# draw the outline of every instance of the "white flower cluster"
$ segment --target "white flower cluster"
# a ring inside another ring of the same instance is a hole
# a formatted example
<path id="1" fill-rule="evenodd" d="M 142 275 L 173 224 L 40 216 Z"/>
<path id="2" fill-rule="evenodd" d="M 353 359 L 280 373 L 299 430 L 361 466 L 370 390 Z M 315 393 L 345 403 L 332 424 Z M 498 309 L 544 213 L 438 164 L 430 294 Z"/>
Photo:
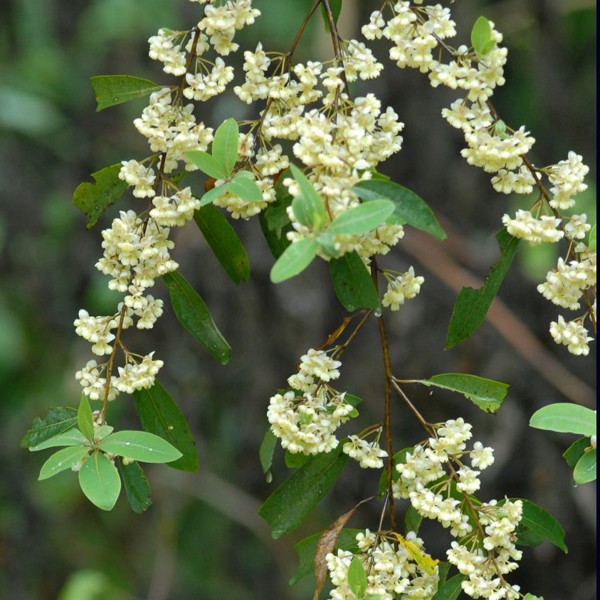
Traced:
<path id="1" fill-rule="evenodd" d="M 414 509 L 424 517 L 440 522 L 458 541 L 453 542 L 448 554 L 449 561 L 457 566 L 461 573 L 468 575 L 468 580 L 463 581 L 463 590 L 473 598 L 518 598 L 518 588 L 511 586 L 504 581 L 502 575 L 515 569 L 522 554 L 514 548 L 514 531 L 521 518 L 521 501 L 512 502 L 506 501 L 500 506 L 494 501 L 487 504 L 472 503 L 485 535 L 481 541 L 483 549 L 470 551 L 464 543 L 478 534 L 478 530 L 474 530 L 469 512 L 465 510 L 465 502 L 450 494 L 451 482 L 455 483 L 456 489 L 466 495 L 474 494 L 480 487 L 479 473 L 494 463 L 493 450 L 476 441 L 469 450 L 466 443 L 472 438 L 471 425 L 460 418 L 449 420 L 436 428 L 436 435 L 407 452 L 396 467 L 399 477 L 393 488 L 394 497 L 409 499 Z M 450 467 L 450 476 L 446 473 L 445 465 L 458 463 L 460 468 Z M 465 455 L 469 457 L 471 466 L 463 464 Z"/>
<path id="2" fill-rule="evenodd" d="M 415 275 L 412 265 L 407 272 L 389 280 L 388 286 L 382 300 L 383 307 L 388 307 L 393 311 L 399 310 L 400 306 L 408 299 L 414 298 L 420 291 L 421 286 L 424 281 L 424 277 Z"/>
<path id="3" fill-rule="evenodd" d="M 338 550 L 336 554 L 330 553 L 326 556 L 327 565 L 334 588 L 330 592 L 329 600 L 356 600 L 348 582 L 348 570 L 354 557 L 358 557 L 362 563 L 367 575 L 367 586 L 364 597 L 375 597 L 379 600 L 394 600 L 400 597 L 409 600 L 430 600 L 435 595 L 438 585 L 438 571 L 436 566 L 430 575 L 417 563 L 403 545 L 395 544 L 384 536 L 376 534 L 367 530 L 356 535 L 359 551 L 355 554 L 345 550 Z M 423 541 L 410 531 L 405 539 L 419 550 L 423 549 Z"/>
<path id="4" fill-rule="evenodd" d="M 371 178 L 370 169 L 400 150 L 402 139 L 400 135 L 403 125 L 391 107 L 383 110 L 380 101 L 372 94 L 351 100 L 345 90 L 346 82 L 377 77 L 383 68 L 363 43 L 356 40 L 342 41 L 342 61 L 335 61 L 331 64 L 314 61 L 297 64 L 284 72 L 285 59 L 279 55 L 272 58 L 259 43 L 254 52 L 244 52 L 244 82 L 233 89 L 242 102 L 268 101 L 253 134 L 260 140 L 261 149 L 254 156 L 252 149 L 244 158 L 255 158 L 260 177 L 266 183 L 264 198 L 267 203 L 275 198 L 267 193 L 273 186 L 270 177 L 288 167 L 290 160 L 282 155 L 279 140 L 293 141 L 293 155 L 311 170 L 307 175 L 324 200 L 328 214 L 331 219 L 361 202 L 351 189 L 359 180 Z M 334 235 L 333 244 L 338 255 L 355 250 L 364 258 L 388 251 L 403 235 L 402 225 L 384 225 L 366 235 Z M 214 202 L 236 215 L 250 216 L 249 212 L 241 212 L 238 200 L 225 193 Z M 298 222 L 290 209 L 289 215 L 295 230 L 287 235 L 291 241 L 298 241 L 313 233 Z M 294 197 L 300 193 L 293 179 L 287 179 L 285 183 Z"/>
<path id="5" fill-rule="evenodd" d="M 323 351 L 311 349 L 302 358 L 298 373 L 289 377 L 287 382 L 293 390 L 274 395 L 270 400 L 267 416 L 273 432 L 281 441 L 282 447 L 293 453 L 301 453 L 307 455 L 327 452 L 336 448 L 339 442 L 335 434 L 340 425 L 347 421 L 355 411 L 352 405 L 345 401 L 345 392 L 341 393 L 332 388 L 328 382 L 338 378 L 340 361 L 334 360 Z"/>
<path id="6" fill-rule="evenodd" d="M 387 452 L 381 449 L 377 441 L 369 442 L 355 435 L 349 435 L 349 441 L 344 444 L 343 448 L 343 452 L 357 461 L 362 468 L 370 468 L 379 469 L 383 467 L 383 463 L 382 459 L 388 456 Z"/>
<path id="7" fill-rule="evenodd" d="M 533 216 L 530 211 L 518 210 L 514 218 L 510 218 L 506 213 L 501 220 L 509 233 L 515 237 L 527 240 L 530 244 L 534 245 L 542 243 L 555 243 L 564 237 L 564 232 L 558 229 L 561 219 L 550 216 L 541 216 L 538 220 Z"/>
<path id="8" fill-rule="evenodd" d="M 485 534 L 482 548 L 453 541 L 447 553 L 448 561 L 457 567 L 460 573 L 467 576 L 461 585 L 464 592 L 473 598 L 485 598 L 491 600 L 515 600 L 521 597 L 518 586 L 507 583 L 503 576 L 517 569 L 523 553 L 515 548 L 516 530 L 522 516 L 522 500 L 513 501 L 505 500 L 500 504 L 495 501 L 478 506 L 478 518 Z"/>
<path id="9" fill-rule="evenodd" d="M 149 104 L 134 122 L 135 127 L 146 138 L 154 156 L 142 162 L 134 160 L 123 161 L 118 177 L 131 186 L 133 197 L 150 199 L 151 204 L 143 218 L 131 210 L 122 212 L 102 234 L 104 253 L 95 266 L 109 278 L 108 287 L 125 295 L 115 315 L 91 317 L 86 310 L 81 310 L 75 322 L 76 333 L 92 344 L 92 352 L 98 356 L 111 355 L 104 365 L 91 360 L 75 374 L 86 395 L 93 400 L 113 400 L 120 392 L 127 393 L 151 387 L 163 362 L 153 357 L 153 353 L 140 357 L 128 351 L 120 338 L 121 332 L 134 325 L 139 329 L 150 329 L 163 312 L 163 302 L 146 293 L 158 278 L 177 269 L 179 265 L 169 256 L 174 244 L 169 238 L 169 228 L 186 225 L 200 205 L 189 187 L 180 188 L 164 176 L 183 166 L 190 171 L 198 168 L 184 156 L 190 150 L 207 150 L 213 138 L 213 130 L 196 121 L 192 104 L 184 105 L 182 97 L 204 100 L 223 92 L 233 76 L 233 70 L 218 56 L 207 74 L 207 62 L 201 57 L 211 48 L 223 57 L 238 48 L 233 39 L 236 31 L 253 22 L 259 12 L 251 7 L 251 0 L 231 0 L 218 6 L 205 2 L 204 15 L 193 32 L 175 32 L 164 28 L 150 38 L 150 57 L 163 63 L 163 71 L 181 77 L 181 93 L 166 87 L 151 94 Z M 124 364 L 118 365 L 113 361 L 117 348 L 123 349 Z"/>
<path id="10" fill-rule="evenodd" d="M 432 87 L 441 85 L 465 91 L 465 97 L 456 99 L 449 108 L 442 109 L 442 116 L 454 127 L 463 131 L 467 145 L 460 153 L 469 163 L 493 174 L 491 182 L 496 191 L 507 194 L 528 194 L 542 184 L 542 176 L 546 176 L 551 186 L 548 193 L 544 190 L 543 194 L 553 214 L 534 217 L 530 211 L 519 210 L 515 216 L 504 215 L 503 222 L 509 233 L 532 244 L 555 243 L 564 238 L 580 241 L 575 253 L 584 253 L 586 261 L 591 254 L 583 243 L 589 228 L 584 214 L 563 218 L 556 211 L 572 208 L 575 203 L 574 196 L 588 189 L 584 179 L 589 170 L 577 153 L 570 151 L 566 160 L 538 169 L 524 159 L 536 140 L 523 128 L 511 129 L 493 113 L 488 103 L 496 87 L 504 84 L 503 70 L 507 59 L 507 50 L 500 46 L 502 36 L 489 21 L 491 39 L 485 52 L 480 55 L 473 49 L 463 45 L 453 49 L 445 40 L 457 34 L 449 9 L 439 5 L 423 6 L 421 0 L 386 3 L 390 14 L 379 11 L 372 12 L 369 23 L 362 28 L 363 35 L 369 40 L 385 38 L 391 41 L 390 57 L 402 68 L 411 67 L 428 74 Z M 564 264 L 559 263 L 558 268 L 548 274 L 547 281 L 538 288 L 543 295 L 560 306 L 579 306 L 578 299 L 588 290 L 595 299 L 595 283 L 587 283 L 591 278 L 565 278 Z M 565 344 L 573 354 L 587 354 L 590 338 L 583 324 L 584 316 L 568 323 L 561 317 L 551 324 L 551 333 L 556 342 Z M 452 59 L 445 63 L 440 61 L 442 47 L 450 53 Z M 595 253 L 592 260 L 595 278 Z M 569 267 L 571 273 L 578 267 Z"/>

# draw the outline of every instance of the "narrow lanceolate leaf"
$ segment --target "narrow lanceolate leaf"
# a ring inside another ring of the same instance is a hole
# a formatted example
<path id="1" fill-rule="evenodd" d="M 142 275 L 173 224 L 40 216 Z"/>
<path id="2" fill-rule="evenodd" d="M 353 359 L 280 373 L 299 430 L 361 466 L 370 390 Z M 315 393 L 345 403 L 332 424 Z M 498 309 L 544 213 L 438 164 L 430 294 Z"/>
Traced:
<path id="1" fill-rule="evenodd" d="M 470 337 L 479 327 L 483 322 L 490 306 L 498 291 L 515 255 L 519 240 L 503 229 L 496 236 L 500 249 L 500 258 L 491 268 L 487 278 L 483 286 L 477 290 L 466 287 L 461 290 L 455 303 L 449 326 L 444 348 L 448 349 Z"/>
<path id="2" fill-rule="evenodd" d="M 244 171 L 239 171 L 229 183 L 227 183 L 229 192 L 247 202 L 260 202 L 264 200 L 262 192 L 255 181 L 251 173 Z"/>
<path id="3" fill-rule="evenodd" d="M 465 575 L 458 574 L 447 580 L 438 589 L 432 600 L 456 600 L 459 596 L 462 590 L 461 584 L 466 579 Z"/>
<path id="4" fill-rule="evenodd" d="M 544 407 L 533 414 L 530 420 L 530 426 L 540 429 L 561 432 L 571 433 L 588 436 L 596 435 L 596 412 L 588 408 L 572 403 L 556 403 Z"/>
<path id="5" fill-rule="evenodd" d="M 504 383 L 468 374 L 450 373 L 446 373 L 433 376 L 426 380 L 420 380 L 417 382 L 427 386 L 431 386 L 450 390 L 462 394 L 470 400 L 484 412 L 496 412 L 500 407 L 507 394 L 509 386 Z"/>
<path id="6" fill-rule="evenodd" d="M 312 229 L 317 232 L 323 228 L 327 217 L 324 202 L 311 183 L 303 173 L 294 165 L 290 165 L 290 170 L 293 177 L 299 185 L 301 194 L 295 198 L 292 204 L 292 208 L 297 219 L 300 223 Z"/>
<path id="7" fill-rule="evenodd" d="M 410 189 L 391 181 L 384 181 L 379 178 L 358 183 L 353 189 L 359 197 L 366 201 L 370 201 L 385 198 L 391 200 L 395 205 L 394 215 L 409 225 L 426 232 L 440 240 L 446 239 L 446 234 L 438 222 L 432 210 L 423 199 Z"/>
<path id="8" fill-rule="evenodd" d="M 35 418 L 30 429 L 26 433 L 20 443 L 21 447 L 26 448 L 37 447 L 42 443 L 74 427 L 77 423 L 77 409 L 70 407 L 53 407 L 45 418 Z"/>
<path id="9" fill-rule="evenodd" d="M 370 273 L 357 253 L 353 251 L 329 262 L 329 271 L 336 295 L 341 304 L 350 312 L 360 308 L 375 309 L 380 308 L 379 297 Z"/>
<path id="10" fill-rule="evenodd" d="M 341 443 L 336 450 L 325 454 L 318 455 L 298 470 L 270 495 L 258 512 L 271 525 L 273 538 L 277 538 L 297 528 L 327 493 L 331 488 L 339 476 L 349 456 L 342 453 Z"/>
<path id="11" fill-rule="evenodd" d="M 195 212 L 194 217 L 196 223 L 209 245 L 215 256 L 231 280 L 236 284 L 249 279 L 250 275 L 250 266 L 247 253 L 240 239 L 224 214 L 218 209 L 212 206 L 205 206 Z"/>
<path id="12" fill-rule="evenodd" d="M 348 586 L 354 595 L 355 598 L 360 599 L 363 597 L 368 585 L 367 575 L 363 564 L 358 556 L 355 556 L 352 560 L 348 569 L 347 579 L 348 581 Z"/>
<path id="13" fill-rule="evenodd" d="M 134 99 L 144 97 L 164 87 L 149 80 L 128 75 L 102 75 L 91 77 L 90 79 L 97 103 L 96 111 L 98 112 L 106 108 L 130 101 Z"/>
<path id="14" fill-rule="evenodd" d="M 150 486 L 141 466 L 136 462 L 126 464 L 121 464 L 121 474 L 126 495 L 131 508 L 135 513 L 140 514 L 149 508 L 152 503 L 150 496 Z"/>
<path id="15" fill-rule="evenodd" d="M 81 394 L 80 402 L 78 410 L 78 425 L 81 432 L 89 441 L 93 440 L 94 436 L 94 424 L 91 406 L 87 397 L 85 394 Z"/>
<path id="16" fill-rule="evenodd" d="M 159 381 L 155 380 L 154 385 L 149 389 L 138 390 L 134 394 L 134 400 L 137 413 L 144 430 L 157 435 L 166 440 L 181 452 L 184 456 L 173 462 L 169 462 L 167 466 L 186 471 L 194 471 L 198 469 L 198 461 L 195 443 L 188 424 L 183 414 Z"/>
<path id="17" fill-rule="evenodd" d="M 85 213 L 87 217 L 86 227 L 91 228 L 98 220 L 103 213 L 122 196 L 128 186 L 126 182 L 121 180 L 118 176 L 121 169 L 122 164 L 114 164 L 91 174 L 95 183 L 84 182 L 78 185 L 74 192 L 73 199 L 73 204 Z"/>
<path id="18" fill-rule="evenodd" d="M 94 505 L 103 510 L 109 511 L 114 507 L 120 493 L 121 485 L 121 480 L 118 471 L 113 462 L 100 452 L 96 452 L 86 460 L 79 471 L 79 484 L 84 494 Z"/>
<path id="19" fill-rule="evenodd" d="M 341 12 L 342 6 L 342 0 L 329 0 L 329 4 L 334 22 L 336 25 Z M 331 33 L 330 18 L 323 3 L 321 7 L 322 14 L 326 31 Z"/>
<path id="20" fill-rule="evenodd" d="M 83 459 L 88 452 L 90 448 L 81 446 L 62 448 L 50 456 L 41 468 L 38 480 L 43 480 L 51 477 L 65 470 L 69 469 L 74 465 Z"/>
<path id="21" fill-rule="evenodd" d="M 475 52 L 479 58 L 484 58 L 493 48 L 495 44 L 494 40 L 492 38 L 492 31 L 490 23 L 488 19 L 482 16 L 480 16 L 476 21 L 471 32 L 471 44 Z"/>
<path id="22" fill-rule="evenodd" d="M 308 267 L 314 258 L 318 248 L 318 244 L 316 240 L 312 238 L 305 238 L 297 242 L 292 243 L 281 255 L 276 262 L 271 270 L 270 276 L 273 283 L 279 283 L 298 274 Z"/>
<path id="23" fill-rule="evenodd" d="M 30 451 L 37 451 L 53 447 L 72 446 L 77 446 L 86 444 L 88 440 L 77 428 L 72 428 L 67 431 L 52 437 L 37 445 L 30 447 Z"/>
<path id="24" fill-rule="evenodd" d="M 290 579 L 289 584 L 293 585 L 308 575 L 315 572 L 315 558 L 318 546 L 325 531 L 312 535 L 293 545 L 299 558 L 299 565 L 297 569 Z M 339 549 L 355 552 L 358 548 L 356 537 L 357 533 L 364 533 L 364 530 L 352 528 L 341 529 L 334 545 L 332 552 Z"/>
<path id="25" fill-rule="evenodd" d="M 574 469 L 573 477 L 576 484 L 584 484 L 596 480 L 596 450 L 594 447 L 593 449 L 586 451 L 577 463 Z"/>
<path id="26" fill-rule="evenodd" d="M 328 232 L 335 234 L 365 234 L 373 230 L 384 223 L 389 216 L 394 212 L 394 203 L 385 199 L 380 199 L 364 203 L 349 209 L 337 217 L 328 227 Z"/>
<path id="27" fill-rule="evenodd" d="M 143 462 L 152 463 L 169 463 L 182 457 L 182 453 L 161 437 L 151 433 L 143 431 L 120 431 L 109 435 L 102 440 L 99 445 L 102 451 Z"/>
<path id="28" fill-rule="evenodd" d="M 229 172 L 226 170 L 224 165 L 209 153 L 202 151 L 189 151 L 185 153 L 186 157 L 204 173 L 215 179 L 227 179 Z"/>
<path id="29" fill-rule="evenodd" d="M 563 528 L 553 516 L 540 506 L 526 499 L 522 499 L 523 505 L 523 511 L 522 518 L 517 528 L 518 544 L 527 545 L 536 545 L 542 540 L 547 540 L 566 553 L 569 552 L 564 542 L 565 532 Z M 512 501 L 517 500 L 513 498 Z"/>
<path id="30" fill-rule="evenodd" d="M 266 432 L 260 445 L 259 452 L 259 457 L 262 469 L 268 483 L 272 482 L 272 475 L 270 471 L 272 465 L 274 452 L 277 444 L 277 438 L 269 427 Z"/>
<path id="31" fill-rule="evenodd" d="M 205 303 L 201 297 L 178 271 L 162 276 L 166 284 L 167 284 L 173 309 L 180 323 L 222 364 L 227 364 L 230 358 L 231 348 L 215 324 Z"/>
<path id="32" fill-rule="evenodd" d="M 217 129 L 215 133 L 212 145 L 212 155 L 223 167 L 226 173 L 230 174 L 236 164 L 238 155 L 239 133 L 238 125 L 236 119 L 230 118 L 223 122 Z"/>

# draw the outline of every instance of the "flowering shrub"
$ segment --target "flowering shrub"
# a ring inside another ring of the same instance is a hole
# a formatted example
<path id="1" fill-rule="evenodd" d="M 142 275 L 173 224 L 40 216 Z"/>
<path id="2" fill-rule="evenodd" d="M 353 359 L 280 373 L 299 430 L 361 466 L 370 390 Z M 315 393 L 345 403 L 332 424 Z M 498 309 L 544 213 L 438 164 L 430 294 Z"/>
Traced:
<path id="1" fill-rule="evenodd" d="M 186 419 L 156 378 L 164 363 L 152 352 L 142 356 L 125 344 L 127 329 L 151 329 L 163 312 L 164 301 L 148 292 L 160 279 L 166 284 L 176 317 L 219 362 L 227 363 L 231 351 L 200 296 L 177 270 L 170 230 L 196 220 L 227 274 L 237 283 L 249 277 L 244 247 L 219 209 L 235 219 L 258 216 L 275 260 L 270 276 L 274 284 L 298 275 L 316 259 L 327 261 L 338 300 L 351 315 L 325 342 L 302 355 L 296 373 L 270 399 L 267 416 L 270 426 L 261 444 L 260 459 L 267 477 L 278 443 L 297 470 L 271 494 L 260 510 L 276 538 L 296 528 L 332 486 L 351 457 L 361 468 L 383 470 L 377 497 L 383 502 L 379 527 L 345 536 L 345 525 L 358 507 L 341 516 L 313 547 L 318 596 L 329 573 L 332 599 L 456 598 L 461 591 L 473 598 L 534 598 L 506 579 L 518 566 L 528 530 L 565 550 L 561 526 L 542 508 L 523 498 L 480 500 L 480 472 L 494 464 L 494 450 L 472 440 L 471 425 L 459 417 L 432 424 L 413 405 L 405 388 L 410 384 L 452 390 L 488 413 L 499 410 L 509 386 L 469 374 L 441 373 L 422 380 L 399 379 L 392 370 L 385 310 L 396 311 L 418 295 L 426 280 L 411 267 L 401 273 L 378 264 L 399 243 L 410 226 L 443 240 L 447 236 L 425 200 L 377 170 L 382 162 L 401 150 L 403 122 L 372 93 L 354 97 L 349 84 L 378 78 L 385 68 L 363 40 L 343 38 L 337 26 L 342 0 L 315 0 L 286 54 L 265 50 L 260 42 L 244 51 L 243 72 L 235 73 L 226 58 L 240 49 L 235 34 L 260 16 L 249 0 L 190 0 L 198 4 L 199 20 L 188 32 L 162 28 L 149 40 L 150 54 L 175 81 L 165 85 L 129 76 L 102 76 L 91 79 L 100 109 L 149 95 L 149 102 L 133 125 L 148 141 L 150 156 L 126 160 L 96 172 L 94 184 L 81 183 L 74 196 L 91 225 L 129 189 L 133 197 L 145 201 L 144 210 L 123 210 L 102 233 L 103 254 L 95 266 L 123 297 L 113 314 L 92 316 L 83 308 L 74 323 L 76 333 L 90 343 L 93 356 L 75 375 L 83 390 L 79 408 L 55 407 L 27 433 L 23 444 L 33 450 L 64 446 L 43 464 L 40 480 L 69 469 L 79 472 L 80 487 L 92 503 L 108 511 L 116 504 L 123 483 L 133 509 L 141 513 L 149 504 L 149 487 L 137 462 L 164 462 L 187 471 L 198 467 Z M 585 215 L 572 212 L 589 170 L 574 151 L 555 165 L 536 167 L 529 155 L 535 141 L 524 125 L 513 129 L 501 119 L 491 101 L 495 88 L 503 85 L 507 51 L 494 24 L 482 16 L 474 23 L 469 43 L 451 44 L 457 30 L 449 7 L 415 1 L 384 2 L 361 29 L 365 41 L 387 39 L 390 61 L 400 68 L 419 69 L 433 85 L 456 89 L 458 98 L 441 113 L 451 126 L 463 131 L 466 147 L 460 152 L 467 162 L 491 175 L 491 186 L 501 194 L 536 195 L 530 205 L 502 218 L 503 229 L 497 237 L 502 254 L 481 291 L 463 290 L 457 299 L 447 335 L 447 348 L 472 335 L 484 318 L 520 241 L 564 244 L 561 258 L 537 291 L 562 309 L 578 312 L 574 318 L 559 315 L 549 328 L 551 337 L 574 355 L 587 355 L 596 325 L 596 236 Z M 343 355 L 363 326 L 375 318 L 379 331 L 386 379 L 383 421 L 349 434 L 339 430 L 357 416 L 362 399 L 339 384 Z M 213 127 L 197 120 L 193 107 L 231 89 L 240 101 L 256 107 L 254 119 L 239 122 L 231 118 Z M 294 54 L 310 19 L 321 8 L 334 50 L 330 61 L 295 62 Z M 578 426 L 560 430 L 583 435 L 568 452 L 578 483 L 595 479 L 595 429 L 587 412 Z M 395 436 L 391 426 L 391 394 L 397 394 L 426 436 L 410 447 L 394 452 Z M 124 395 L 132 395 L 145 432 L 117 431 L 107 421 L 108 405 Z M 423 518 L 438 522 L 454 538 L 444 557 L 431 557 L 417 531 Z M 396 505 L 404 502 L 411 517 L 402 533 L 396 519 Z M 557 421 L 574 420 L 569 407 Z M 534 420 L 532 426 L 557 429 Z"/>

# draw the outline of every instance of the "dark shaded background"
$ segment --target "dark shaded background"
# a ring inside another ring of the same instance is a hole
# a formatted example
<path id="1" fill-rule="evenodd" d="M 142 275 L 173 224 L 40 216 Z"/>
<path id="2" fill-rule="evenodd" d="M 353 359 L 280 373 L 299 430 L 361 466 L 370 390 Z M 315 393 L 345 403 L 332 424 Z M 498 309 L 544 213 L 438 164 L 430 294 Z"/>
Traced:
<path id="1" fill-rule="evenodd" d="M 155 505 L 143 516 L 132 515 L 123 497 L 114 512 L 104 514 L 85 501 L 69 473 L 40 484 L 35 480 L 44 457 L 21 450 L 18 443 L 34 417 L 44 415 L 51 405 L 76 405 L 80 392 L 72 374 L 88 357 L 88 345 L 75 337 L 72 322 L 81 306 L 96 314 L 113 309 L 115 299 L 93 266 L 100 253 L 100 226 L 88 232 L 82 215 L 71 205 L 72 190 L 93 171 L 121 160 L 146 156 L 145 143 L 130 123 L 143 107 L 141 100 L 97 114 L 88 79 L 97 74 L 128 73 L 163 81 L 169 80 L 146 57 L 146 39 L 161 26 L 189 27 L 198 6 L 174 0 L 3 0 L 0 12 L 0 598 L 10 600 L 192 600 L 275 598 L 292 600 L 313 597 L 309 579 L 289 589 L 286 582 L 296 566 L 292 543 L 324 527 L 372 491 L 377 477 L 349 465 L 330 497 L 299 531 L 275 542 L 255 510 L 274 487 L 265 483 L 257 457 L 269 397 L 291 372 L 300 354 L 323 340 L 344 315 L 327 283 L 326 267 L 317 264 L 299 278 L 275 287 L 267 284 L 271 259 L 256 220 L 235 224 L 250 253 L 253 279 L 237 288 L 225 276 L 194 226 L 176 233 L 176 256 L 183 274 L 198 287 L 234 350 L 230 366 L 220 367 L 167 315 L 139 341 L 141 351 L 153 349 L 167 362 L 160 377 L 191 420 L 202 466 L 197 474 L 178 473 L 165 467 L 149 470 Z M 460 159 L 461 136 L 441 119 L 440 111 L 456 95 L 431 88 L 421 75 L 389 67 L 371 89 L 399 112 L 406 125 L 404 149 L 383 170 L 422 195 L 434 208 L 451 234 L 444 246 L 411 233 L 385 263 L 404 270 L 411 264 L 427 278 L 420 297 L 389 318 L 395 375 L 415 379 L 446 371 L 469 372 L 511 383 L 509 398 L 497 416 L 482 415 L 460 398 L 414 392 L 414 400 L 431 421 L 461 415 L 475 423 L 476 437 L 496 447 L 497 462 L 486 474 L 481 497 L 525 496 L 549 509 L 567 530 L 568 556 L 546 543 L 528 550 L 514 580 L 548 600 L 595 599 L 595 486 L 572 487 L 569 469 L 560 455 L 573 438 L 527 428 L 528 418 L 539 406 L 558 401 L 593 402 L 594 356 L 579 360 L 551 343 L 547 329 L 556 312 L 534 289 L 556 258 L 556 248 L 523 249 L 500 294 L 508 311 L 496 310 L 493 325 L 485 324 L 473 339 L 446 353 L 442 347 L 456 291 L 472 277 L 481 278 L 495 259 L 494 235 L 504 212 L 525 206 L 494 194 L 486 176 Z M 595 3 L 587 0 L 506 1 L 455 3 L 454 9 L 464 40 L 475 18 L 482 13 L 496 22 L 510 50 L 506 85 L 494 98 L 504 120 L 514 128 L 524 123 L 538 140 L 533 152 L 535 164 L 549 164 L 565 158 L 571 148 L 582 154 L 588 165 L 595 165 Z M 369 400 L 362 410 L 363 424 L 381 419 L 381 369 L 375 327 L 363 331 L 344 361 L 342 385 Z M 259 38 L 266 49 L 286 50 L 310 1 L 255 0 L 264 16 L 241 36 L 243 48 L 254 47 Z M 340 31 L 349 38 L 377 3 L 346 0 Z M 317 18 L 298 54 L 299 61 L 329 53 L 329 42 Z M 207 106 L 200 117 L 215 126 L 225 117 L 247 115 L 237 101 L 225 97 Z M 394 417 L 398 448 L 414 443 L 422 436 L 407 413 L 399 409 Z M 595 221 L 595 171 L 578 207 Z M 124 426 L 138 427 L 132 407 L 121 401 L 112 417 Z M 378 506 L 361 509 L 352 526 L 376 526 Z M 434 555 L 444 550 L 445 537 L 434 527 L 427 543 Z M 281 481 L 285 473 L 280 458 L 275 467 L 275 482 Z M 531 346 L 531 333 L 542 342 Z"/>

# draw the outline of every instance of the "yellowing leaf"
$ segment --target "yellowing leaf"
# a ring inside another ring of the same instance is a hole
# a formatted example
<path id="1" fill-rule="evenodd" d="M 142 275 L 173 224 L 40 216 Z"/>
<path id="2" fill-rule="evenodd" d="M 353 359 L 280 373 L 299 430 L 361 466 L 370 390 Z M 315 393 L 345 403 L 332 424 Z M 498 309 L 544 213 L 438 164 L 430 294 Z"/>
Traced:
<path id="1" fill-rule="evenodd" d="M 439 560 L 433 558 L 429 555 L 421 551 L 421 549 L 413 542 L 404 538 L 404 537 L 399 534 L 394 532 L 392 534 L 396 539 L 404 548 L 408 552 L 412 558 L 427 574 L 431 575 L 435 573 L 435 568 L 438 564 Z"/>

